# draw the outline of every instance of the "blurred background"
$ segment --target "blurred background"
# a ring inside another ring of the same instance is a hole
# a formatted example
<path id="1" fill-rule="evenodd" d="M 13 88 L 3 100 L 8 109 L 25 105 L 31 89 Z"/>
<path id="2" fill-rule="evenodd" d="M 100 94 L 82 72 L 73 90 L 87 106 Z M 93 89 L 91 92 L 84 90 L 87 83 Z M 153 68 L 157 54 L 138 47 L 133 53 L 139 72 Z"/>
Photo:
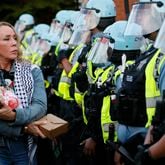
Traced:
<path id="1" fill-rule="evenodd" d="M 15 23 L 15 22 L 21 14 L 26 13 L 27 13 L 31 14 L 35 16 L 36 23 L 40 23 L 42 22 L 46 23 L 50 23 L 53 17 L 54 19 L 56 12 L 62 9 L 77 9 L 79 4 L 78 3 L 80 2 L 73 0 L 31 0 L 1 0 L 0 3 L 0 20 L 7 21 L 8 21 L 11 23 Z"/>
<path id="2" fill-rule="evenodd" d="M 79 10 L 80 5 L 84 3 L 86 3 L 87 0 L 0 0 L 0 20 L 3 21 L 8 21 L 13 24 L 15 23 L 15 22 L 21 14 L 26 13 L 27 13 L 31 14 L 35 16 L 36 23 L 42 23 L 42 22 L 46 23 L 50 23 L 52 19 L 53 18 L 54 18 L 58 10 L 67 9 Z M 128 16 L 132 3 L 136 2 L 136 0 L 114 0 L 116 4 L 117 12 L 117 20 L 125 19 Z"/>

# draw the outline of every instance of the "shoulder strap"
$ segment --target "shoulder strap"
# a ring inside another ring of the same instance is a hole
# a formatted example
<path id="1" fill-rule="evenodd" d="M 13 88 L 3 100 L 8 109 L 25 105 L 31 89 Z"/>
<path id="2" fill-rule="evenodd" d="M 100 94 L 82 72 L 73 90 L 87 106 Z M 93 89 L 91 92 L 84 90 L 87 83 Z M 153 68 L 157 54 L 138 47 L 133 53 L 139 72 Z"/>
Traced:
<path id="1" fill-rule="evenodd" d="M 157 50 L 157 49 L 152 46 L 150 48 L 139 56 L 140 57 L 136 59 L 135 64 L 136 64 L 145 59 L 154 54 Z"/>
<path id="2" fill-rule="evenodd" d="M 154 72 L 154 77 L 157 87 L 159 87 L 159 74 L 160 76 L 159 71 L 159 65 L 164 56 L 164 54 L 163 53 L 159 53 L 159 55 L 158 55 L 155 63 Z"/>

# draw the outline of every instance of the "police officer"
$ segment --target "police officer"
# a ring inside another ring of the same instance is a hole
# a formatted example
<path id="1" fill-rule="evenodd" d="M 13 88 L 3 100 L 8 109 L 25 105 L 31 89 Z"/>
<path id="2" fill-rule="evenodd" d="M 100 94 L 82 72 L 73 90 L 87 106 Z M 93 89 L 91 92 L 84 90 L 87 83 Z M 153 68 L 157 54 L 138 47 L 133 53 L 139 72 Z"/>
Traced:
<path id="1" fill-rule="evenodd" d="M 86 30 L 90 29 L 93 33 L 93 29 L 95 29 L 95 28 L 99 22 L 99 17 L 97 15 L 101 12 L 94 9 L 91 9 L 91 12 L 86 12 L 88 13 L 87 17 L 83 17 L 87 20 L 85 20 L 87 24 L 86 27 L 83 25 L 81 24 L 84 22 L 81 19 L 77 21 L 80 21 L 72 27 L 74 28 L 75 27 L 79 27 L 79 22 L 81 26 L 82 25 L 82 27 L 84 27 L 86 28 L 82 30 L 84 31 L 80 31 L 80 29 L 79 28 L 75 28 L 74 34 L 72 38 L 70 39 L 69 44 L 70 45 L 74 47 L 74 46 L 78 44 L 78 47 L 76 47 L 75 52 L 79 49 L 78 48 L 82 43 L 82 47 L 84 42 L 85 41 L 85 42 L 86 43 L 90 41 L 90 37 L 88 38 L 89 40 L 87 41 L 86 42 L 84 39 L 84 37 L 89 36 L 87 35 L 91 32 Z M 63 57 L 64 54 L 62 54 L 60 58 L 60 61 L 65 69 L 65 72 L 69 75 L 70 75 L 73 64 L 71 66 L 71 63 L 65 63 L 67 62 L 66 59 L 67 59 L 64 55 Z M 80 13 L 82 14 L 86 14 L 85 13 L 84 11 L 87 9 L 81 9 L 80 12 L 84 12 L 84 13 Z M 92 12 L 97 12 L 93 16 L 91 20 L 92 13 L 93 15 L 94 13 Z M 81 36 L 79 37 L 78 38 L 77 34 L 81 34 Z M 64 109 L 64 104 L 65 103 L 61 104 Z M 65 93 L 64 96 L 66 96 L 66 91 L 63 93 Z M 76 61 L 76 57 L 74 60 L 71 61 Z M 69 60 L 72 60 L 70 59 L 73 57 L 69 58 Z M 62 83 L 59 83 L 59 87 L 60 85 Z M 81 38 L 82 35 L 83 37 L 83 38 Z M 66 76 L 62 76 L 65 77 L 66 79 Z M 69 114 L 68 110 L 67 113 Z M 77 55 L 79 54 L 78 52 Z M 97 30 L 96 32 L 98 32 Z M 83 39 L 82 41 L 81 39 L 82 39 Z M 72 55 L 73 55 L 72 53 L 71 57 Z M 67 107 L 69 107 L 68 105 Z M 72 104 L 73 106 L 73 103 Z"/>
<path id="2" fill-rule="evenodd" d="M 135 159 L 138 165 L 146 164 L 151 162 L 153 164 L 164 164 L 165 160 L 164 149 L 165 149 L 164 140 L 165 139 L 164 132 L 164 124 L 165 118 L 164 113 L 165 97 L 164 74 L 164 70 L 165 66 L 164 61 L 164 57 L 163 57 L 158 60 L 156 66 L 158 65 L 158 71 L 159 73 L 157 79 L 158 87 L 159 87 L 162 98 L 161 100 L 157 101 L 156 111 L 152 121 L 152 125 L 151 125 L 147 135 L 146 136 L 143 146 L 139 147 L 139 152 L 136 154 Z M 160 55 L 158 56 L 163 56 L 165 52 L 165 48 L 163 42 L 164 44 L 165 39 L 163 33 L 164 35 L 165 27 L 165 20 L 161 28 L 154 44 L 154 47 L 158 49 Z"/>
<path id="3" fill-rule="evenodd" d="M 90 28 L 97 25 L 99 18 L 94 10 L 85 9 L 81 9 L 80 12 L 80 16 L 77 22 L 76 21 L 73 27 L 74 31 L 68 43 L 69 44 L 63 43 L 68 46 L 68 50 L 61 49 L 63 50 L 59 51 L 59 56 L 57 56 L 57 58 L 62 65 L 63 69 L 58 86 L 58 91 L 60 95 L 61 99 L 60 100 L 60 108 L 59 115 L 70 123 L 70 128 L 69 133 L 62 137 L 62 149 L 63 159 L 64 163 L 76 163 L 76 162 L 80 164 L 81 162 L 82 161 L 78 160 L 79 154 L 78 156 L 79 152 L 77 148 L 79 143 L 79 138 L 78 133 L 79 135 L 81 131 L 81 127 L 83 126 L 82 122 L 81 107 L 78 106 L 74 99 L 74 98 L 71 97 L 69 87 L 70 89 L 70 82 L 72 74 L 75 70 L 75 66 L 77 66 L 76 62 L 83 48 L 90 40 Z M 83 24 L 83 19 L 86 18 L 84 15 L 87 15 L 87 24 Z M 91 26 L 90 22 L 91 16 L 96 19 L 94 20 L 93 21 Z M 77 134 L 76 138 L 75 134 Z"/>
<path id="4" fill-rule="evenodd" d="M 21 14 L 16 22 L 14 26 L 16 31 L 19 36 L 21 41 L 22 41 L 25 35 L 25 32 L 28 30 L 32 29 L 35 24 L 35 20 L 33 16 L 34 15 L 32 15 L 28 13 L 23 13 L 25 14 Z"/>
<path id="5" fill-rule="evenodd" d="M 91 38 L 90 45 L 86 46 L 89 47 L 86 49 L 90 49 L 91 45 L 92 47 L 95 42 L 95 38 L 96 39 L 103 36 L 102 35 L 102 34 L 106 27 L 114 23 L 116 18 L 116 10 L 114 1 L 109 1 L 105 0 L 103 1 L 91 0 L 87 2 L 86 6 L 87 8 L 96 9 L 99 13 L 100 11 L 100 19 L 98 25 L 92 29 L 91 30 L 91 34 L 92 32 Z M 84 57 L 83 55 L 78 59 L 78 63 L 79 62 L 81 66 L 83 62 L 84 67 L 81 67 L 83 68 L 79 70 L 83 70 L 82 77 L 85 77 L 81 79 L 79 75 L 80 80 L 79 78 L 80 81 L 77 80 L 77 84 L 82 91 L 85 91 L 86 89 L 87 83 L 84 72 L 85 72 L 86 66 L 88 62 L 86 64 L 86 58 L 87 58 L 84 53 Z M 89 80 L 94 78 L 92 74 L 92 72 L 89 71 L 90 78 L 88 80 L 88 81 L 92 81 L 93 80 Z M 92 66 L 88 66 L 88 68 L 92 68 L 89 70 L 93 70 L 94 73 L 94 69 L 95 70 Z M 81 75 L 81 71 L 77 74 Z M 81 82 L 86 82 L 85 85 Z"/>
<path id="6" fill-rule="evenodd" d="M 24 58 L 30 60 L 31 62 L 40 66 L 41 64 L 42 59 L 43 55 L 47 53 L 48 52 L 50 48 L 50 44 L 44 39 L 42 35 L 48 33 L 49 29 L 49 25 L 42 23 L 43 24 L 39 24 L 35 26 L 34 27 L 30 32 L 32 33 L 28 33 L 27 31 L 28 35 L 23 39 L 22 44 L 22 50 L 24 53 Z"/>
<path id="7" fill-rule="evenodd" d="M 84 143 L 84 149 L 85 153 L 91 155 L 95 153 L 94 161 L 98 162 L 98 159 L 101 158 L 105 161 L 107 161 L 105 155 L 105 151 L 104 144 L 108 138 L 107 134 L 108 128 L 107 126 L 112 122 L 113 122 L 109 113 L 109 110 L 111 106 L 111 100 L 110 96 L 114 90 L 114 84 L 113 80 L 116 68 L 121 64 L 121 56 L 125 53 L 127 57 L 127 60 L 132 60 L 136 58 L 140 53 L 140 48 L 143 42 L 142 36 L 136 35 L 128 37 L 123 36 L 125 28 L 127 24 L 127 21 L 118 21 L 113 24 L 107 27 L 104 31 L 104 36 L 96 41 L 91 50 L 89 51 L 87 59 L 89 63 L 91 62 L 93 66 L 97 67 L 94 72 L 87 76 L 91 76 L 93 80 L 90 84 L 90 87 L 87 92 L 84 96 L 84 112 L 85 118 L 87 125 L 87 131 L 84 132 L 83 138 L 85 138 Z M 111 41 L 107 43 L 107 37 Z M 111 156 L 111 164 L 113 159 Z M 140 38 L 136 41 L 135 38 Z M 92 71 L 88 71 L 89 74 Z M 95 147 L 89 147 L 93 145 Z M 88 144 L 91 143 L 91 145 Z"/>
<path id="8" fill-rule="evenodd" d="M 154 72 L 155 61 L 159 52 L 151 46 L 149 46 L 147 51 L 140 56 L 131 67 L 126 68 L 123 79 L 122 84 L 118 92 L 118 103 L 116 110 L 117 115 L 117 119 L 119 123 L 118 130 L 118 138 L 121 143 L 129 142 L 127 140 L 137 134 L 141 134 L 143 139 L 145 135 L 150 124 L 155 111 L 155 100 L 160 97 L 160 93 L 155 86 L 155 78 L 150 74 Z M 142 28 L 142 34 L 146 37 L 151 37 L 151 34 L 155 34 L 160 28 L 162 23 L 163 17 L 162 9 L 164 9 L 164 3 L 159 4 L 159 2 L 152 2 L 148 3 L 142 2 L 144 3 L 137 3 L 133 5 L 130 17 L 131 18 L 128 22 L 126 29 L 127 35 L 135 30 L 131 29 L 135 25 L 140 25 Z M 152 19 L 152 26 L 149 27 L 148 24 Z M 152 36 L 152 40 L 155 40 L 156 35 Z M 143 16 L 138 16 L 143 13 Z M 149 83 L 153 85 L 148 86 Z M 140 140 L 136 143 L 141 142 Z M 137 145 L 134 143 L 135 147 Z M 156 15 L 156 19 L 154 19 Z M 143 17 L 145 18 L 143 21 Z M 148 13 L 151 12 L 151 14 Z M 132 27 L 131 26 L 132 23 Z"/>
<path id="9" fill-rule="evenodd" d="M 107 132 L 107 128 L 105 132 L 105 127 L 110 123 L 109 110 L 108 105 L 109 107 L 109 99 L 107 98 L 104 99 L 104 94 L 106 97 L 106 90 L 105 92 L 103 88 L 100 88 L 99 83 L 104 83 L 109 77 L 108 78 L 108 73 L 114 69 L 114 67 L 108 60 L 108 56 L 107 54 L 110 42 L 109 38 L 102 37 L 97 39 L 88 54 L 87 61 L 93 66 L 97 67 L 94 72 L 86 76 L 90 77 L 92 76 L 93 81 L 89 81 L 89 85 L 87 91 L 84 93 L 83 98 L 83 105 L 82 103 L 83 109 L 83 116 L 86 126 L 81 136 L 81 144 L 83 148 L 84 158 L 84 160 L 88 158 L 89 157 L 91 161 L 89 162 L 92 164 L 107 164 L 106 154 L 105 150 L 104 141 L 105 143 L 108 137 Z M 110 158 L 111 154 L 107 156 Z M 113 161 L 109 159 L 112 163 Z M 105 104 L 106 106 L 102 105 Z"/>

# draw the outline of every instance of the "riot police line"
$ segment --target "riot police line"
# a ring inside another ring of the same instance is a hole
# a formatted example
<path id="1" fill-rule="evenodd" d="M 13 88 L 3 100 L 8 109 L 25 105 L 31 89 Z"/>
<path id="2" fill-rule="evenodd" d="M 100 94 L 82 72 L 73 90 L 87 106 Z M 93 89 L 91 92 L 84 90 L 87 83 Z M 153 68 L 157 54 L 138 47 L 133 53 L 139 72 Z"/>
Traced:
<path id="1" fill-rule="evenodd" d="M 91 0 L 86 4 L 86 8 L 81 8 L 80 11 L 64 10 L 59 11 L 49 25 L 43 24 L 35 25 L 34 20 L 30 15 L 24 15 L 26 20 L 17 20 L 15 27 L 22 41 L 22 49 L 25 53 L 25 58 L 39 65 L 43 70 L 48 97 L 48 112 L 55 114 L 66 120 L 70 123 L 70 131 L 65 135 L 57 139 L 57 143 L 46 141 L 44 145 L 47 144 L 52 154 L 51 158 L 45 154 L 45 160 L 51 159 L 50 163 L 65 164 L 115 164 L 125 162 L 125 164 L 144 164 L 147 162 L 156 163 L 148 153 L 149 148 L 160 139 L 164 133 L 164 117 L 163 113 L 164 101 L 158 102 L 163 95 L 164 87 L 163 79 L 164 63 L 164 43 L 164 23 L 163 23 L 165 11 L 164 5 L 164 0 L 152 2 L 145 0 L 133 4 L 128 20 L 115 21 L 116 14 L 115 5 L 113 1 L 98 2 L 97 0 Z M 148 129 L 152 124 L 154 127 L 153 131 L 154 139 L 151 144 L 143 145 Z M 41 155 L 45 152 L 40 143 L 39 146 Z M 22 23 L 29 20 L 30 24 Z"/>

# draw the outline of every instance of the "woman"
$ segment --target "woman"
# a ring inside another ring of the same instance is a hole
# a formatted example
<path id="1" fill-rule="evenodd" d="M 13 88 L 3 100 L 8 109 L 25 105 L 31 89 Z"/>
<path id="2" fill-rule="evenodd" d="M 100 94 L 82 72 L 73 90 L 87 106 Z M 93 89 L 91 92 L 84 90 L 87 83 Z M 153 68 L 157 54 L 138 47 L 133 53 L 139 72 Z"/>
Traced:
<path id="1" fill-rule="evenodd" d="M 47 106 L 46 92 L 45 91 L 43 76 L 41 71 L 38 66 L 33 65 L 29 62 L 22 59 L 21 56 L 22 56 L 20 51 L 18 38 L 13 26 L 6 22 L 0 22 L 0 83 L 1 97 L 0 101 L 1 105 L 0 110 L 0 165 L 27 165 L 36 164 L 35 157 L 36 146 L 34 142 L 34 137 L 41 136 L 39 137 L 45 138 L 44 134 L 40 130 L 38 126 L 44 123 L 40 121 L 36 121 L 46 114 Z M 18 106 L 12 103 L 6 102 L 7 98 L 11 102 L 10 97 L 5 97 L 4 93 L 7 91 L 13 91 L 16 96 L 17 96 Z M 16 107 L 11 107 L 14 105 Z"/>

